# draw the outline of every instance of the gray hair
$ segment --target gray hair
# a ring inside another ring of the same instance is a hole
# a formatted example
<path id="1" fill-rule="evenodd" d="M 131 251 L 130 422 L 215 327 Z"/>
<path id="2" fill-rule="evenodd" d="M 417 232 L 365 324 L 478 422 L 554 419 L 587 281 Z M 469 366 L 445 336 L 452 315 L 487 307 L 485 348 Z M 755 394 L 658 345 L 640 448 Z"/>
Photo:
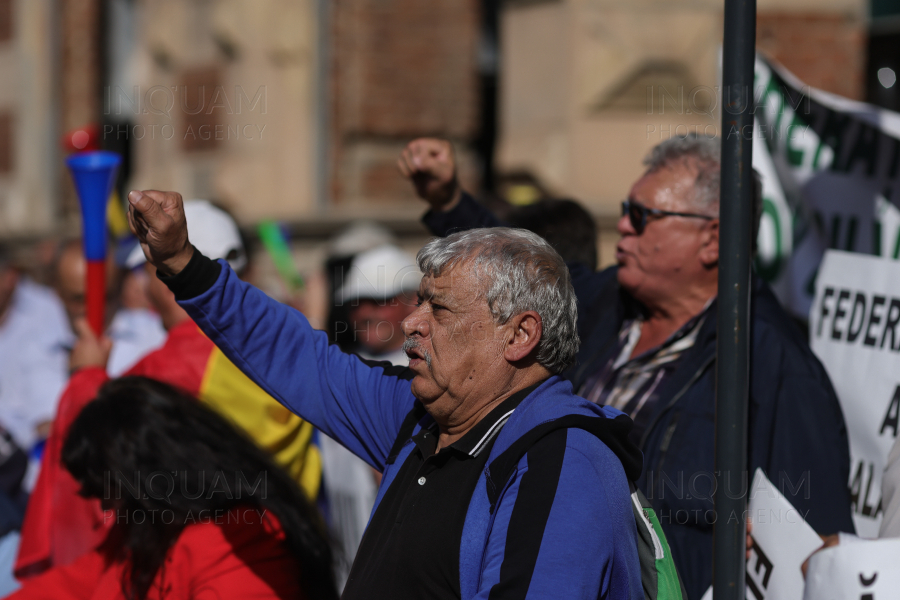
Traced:
<path id="1" fill-rule="evenodd" d="M 655 146 L 644 160 L 648 173 L 679 163 L 697 169 L 697 176 L 694 185 L 693 197 L 689 199 L 695 207 L 707 214 L 718 213 L 720 196 L 721 146 L 719 138 L 692 133 L 682 136 L 676 136 L 668 139 Z M 753 175 L 752 190 L 754 225 L 753 234 L 754 250 L 762 211 L 762 183 L 760 174 L 754 168 Z"/>
<path id="2" fill-rule="evenodd" d="M 579 340 L 576 326 L 577 304 L 568 269 L 559 254 L 543 238 L 527 230 L 507 228 L 486 228 L 456 233 L 444 238 L 433 239 L 420 250 L 417 256 L 418 266 L 425 275 L 435 277 L 457 264 L 470 261 L 475 273 L 483 282 L 483 293 L 494 321 L 502 325 L 515 315 L 531 310 L 536 311 L 542 319 L 542 335 L 537 347 L 536 361 L 554 374 L 560 373 L 573 363 L 579 347 Z"/>
<path id="3" fill-rule="evenodd" d="M 718 138 L 692 133 L 685 136 L 675 136 L 664 141 L 654 147 L 644 161 L 649 174 L 662 168 L 675 165 L 679 163 L 697 169 L 697 177 L 695 181 L 693 197 L 689 199 L 699 210 L 710 213 L 718 211 L 720 192 L 720 168 L 721 146 Z"/>

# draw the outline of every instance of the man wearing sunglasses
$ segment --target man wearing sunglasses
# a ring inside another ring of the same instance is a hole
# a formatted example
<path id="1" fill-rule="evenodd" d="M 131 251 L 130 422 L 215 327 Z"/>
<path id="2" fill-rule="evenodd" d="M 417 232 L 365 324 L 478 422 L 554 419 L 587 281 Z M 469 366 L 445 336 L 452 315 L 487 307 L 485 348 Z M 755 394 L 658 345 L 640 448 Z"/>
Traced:
<path id="1" fill-rule="evenodd" d="M 579 394 L 599 404 L 611 405 L 629 414 L 636 421 L 632 434 L 645 456 L 644 472 L 639 484 L 659 515 L 690 599 L 699 599 L 712 582 L 712 529 L 717 517 L 714 511 L 714 455 L 716 304 L 718 275 L 720 145 L 716 139 L 698 136 L 669 139 L 653 149 L 645 161 L 647 170 L 632 186 L 617 225 L 621 238 L 616 247 L 616 266 L 596 273 L 582 264 L 568 264 L 579 303 L 578 329 L 582 342 L 576 365 L 566 373 Z M 748 480 L 742 483 L 745 493 L 755 468 L 761 468 L 818 533 L 853 532 L 849 492 L 849 446 L 842 414 L 829 378 L 798 329 L 765 284 L 755 275 L 752 282 L 751 371 Z M 418 194 L 432 206 L 422 220 L 437 236 L 468 228 L 497 226 L 500 222 L 458 187 L 450 143 L 425 138 L 411 142 L 400 157 L 399 170 L 413 181 Z M 757 192 L 755 212 L 758 224 L 762 198 Z M 741 493 L 741 482 L 735 482 L 728 493 Z"/>

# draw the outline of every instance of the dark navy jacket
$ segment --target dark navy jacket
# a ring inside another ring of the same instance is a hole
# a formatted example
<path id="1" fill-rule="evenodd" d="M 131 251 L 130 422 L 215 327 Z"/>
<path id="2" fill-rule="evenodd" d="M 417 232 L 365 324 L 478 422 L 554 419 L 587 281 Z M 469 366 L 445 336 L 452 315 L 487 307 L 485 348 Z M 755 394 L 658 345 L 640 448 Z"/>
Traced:
<path id="1" fill-rule="evenodd" d="M 742 484 L 747 489 L 757 467 L 762 470 L 818 533 L 853 532 L 848 485 L 850 464 L 848 439 L 842 412 L 827 373 L 796 326 L 765 283 L 754 276 L 751 305 L 751 379 L 749 417 L 748 480 Z M 693 347 L 687 351 L 659 393 L 660 399 L 640 445 L 645 459 L 639 486 L 657 510 L 689 598 L 699 600 L 712 581 L 712 526 L 716 519 L 711 495 L 714 470 L 716 307 L 714 303 Z M 577 392 L 587 377 L 611 359 L 623 321 L 635 312 L 637 303 L 618 287 L 615 267 L 595 273 L 583 265 L 569 265 L 578 302 L 581 347 L 576 365 L 566 374 Z M 441 214 L 429 212 L 423 220 L 438 236 L 459 230 L 496 225 L 500 222 L 468 196 L 455 210 Z M 740 493 L 742 482 L 735 482 L 728 492 Z"/>

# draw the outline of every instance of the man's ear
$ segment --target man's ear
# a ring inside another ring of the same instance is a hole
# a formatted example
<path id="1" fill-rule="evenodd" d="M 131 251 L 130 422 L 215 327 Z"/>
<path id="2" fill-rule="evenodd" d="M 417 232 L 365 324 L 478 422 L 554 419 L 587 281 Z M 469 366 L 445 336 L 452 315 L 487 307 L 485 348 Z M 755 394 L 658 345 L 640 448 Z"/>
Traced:
<path id="1" fill-rule="evenodd" d="M 703 236 L 699 256 L 700 260 L 704 267 L 710 268 L 718 264 L 719 256 L 719 220 L 716 219 L 709 222 L 704 229 L 701 235 Z"/>
<path id="2" fill-rule="evenodd" d="M 512 317 L 508 323 L 511 329 L 512 335 L 506 344 L 504 351 L 504 358 L 509 362 L 517 362 L 529 356 L 537 346 L 542 336 L 542 321 L 540 315 L 535 311 L 527 311 Z"/>

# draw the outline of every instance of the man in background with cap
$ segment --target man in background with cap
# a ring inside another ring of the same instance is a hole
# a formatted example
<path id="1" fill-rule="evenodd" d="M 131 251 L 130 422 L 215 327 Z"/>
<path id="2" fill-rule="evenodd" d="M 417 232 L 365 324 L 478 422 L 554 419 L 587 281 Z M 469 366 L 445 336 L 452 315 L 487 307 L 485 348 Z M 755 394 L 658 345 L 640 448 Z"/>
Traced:
<path id="1" fill-rule="evenodd" d="M 321 462 L 316 448 L 312 444 L 313 427 L 284 408 L 238 370 L 199 329 L 175 300 L 174 296 L 156 276 L 154 266 L 145 264 L 150 275 L 148 294 L 168 333 L 165 345 L 147 355 L 125 374 L 151 377 L 186 390 L 245 430 L 262 448 L 270 451 L 275 461 L 297 481 L 312 500 L 316 498 L 321 478 Z M 69 564 L 102 542 L 115 520 L 104 517 L 99 501 L 81 498 L 78 494 L 79 486 L 60 463 L 61 448 L 69 427 L 85 404 L 94 398 L 100 386 L 109 379 L 106 368 L 111 342 L 107 338 L 98 339 L 82 318 L 77 323 L 78 339 L 70 357 L 71 379 L 62 396 L 45 453 L 41 472 L 26 514 L 15 574 L 21 579 L 36 575 L 51 567 Z M 248 259 L 237 226 L 228 214 L 204 200 L 185 201 L 185 217 L 196 246 L 213 257 L 226 259 L 239 274 L 247 265 Z M 140 246 L 125 264 L 134 267 L 144 262 Z"/>
<path id="2" fill-rule="evenodd" d="M 365 359 L 387 361 L 404 367 L 409 361 L 402 349 L 405 338 L 400 324 L 415 308 L 415 295 L 421 279 L 421 274 L 413 258 L 397 247 L 385 245 L 359 254 L 354 258 L 349 272 L 336 296 L 337 303 L 349 305 L 349 316 L 356 344 L 355 352 Z"/>
<path id="3" fill-rule="evenodd" d="M 120 376 L 145 355 L 161 346 L 166 338 L 166 332 L 163 328 L 159 316 L 147 307 L 126 306 L 123 300 L 123 287 L 126 280 L 134 282 L 135 274 L 129 273 L 122 277 L 122 263 L 114 259 L 114 253 L 109 252 L 107 264 L 106 336 L 113 342 L 106 368 L 111 377 Z M 72 330 L 66 348 L 71 351 L 76 339 L 76 323 L 87 315 L 86 290 L 86 280 L 87 262 L 84 254 L 83 241 L 79 238 L 64 241 L 59 245 L 53 264 L 54 287 L 63 304 Z M 146 279 L 146 275 L 140 271 L 140 276 Z M 146 296 L 141 289 L 141 296 Z"/>
<path id="4" fill-rule="evenodd" d="M 347 350 L 369 360 L 386 361 L 399 366 L 407 366 L 410 360 L 402 348 L 405 338 L 400 323 L 416 309 L 415 295 L 421 280 L 421 273 L 412 256 L 387 242 L 355 255 L 346 271 L 341 273 L 343 283 L 334 294 L 335 305 L 346 308 L 350 331 L 337 330 L 336 335 L 349 334 L 354 343 Z M 322 457 L 325 489 L 332 531 L 342 550 L 337 559 L 338 580 L 342 589 L 358 549 L 376 498 L 380 474 L 338 442 L 323 434 L 319 441 Z M 372 235 L 369 229 L 363 235 Z"/>

